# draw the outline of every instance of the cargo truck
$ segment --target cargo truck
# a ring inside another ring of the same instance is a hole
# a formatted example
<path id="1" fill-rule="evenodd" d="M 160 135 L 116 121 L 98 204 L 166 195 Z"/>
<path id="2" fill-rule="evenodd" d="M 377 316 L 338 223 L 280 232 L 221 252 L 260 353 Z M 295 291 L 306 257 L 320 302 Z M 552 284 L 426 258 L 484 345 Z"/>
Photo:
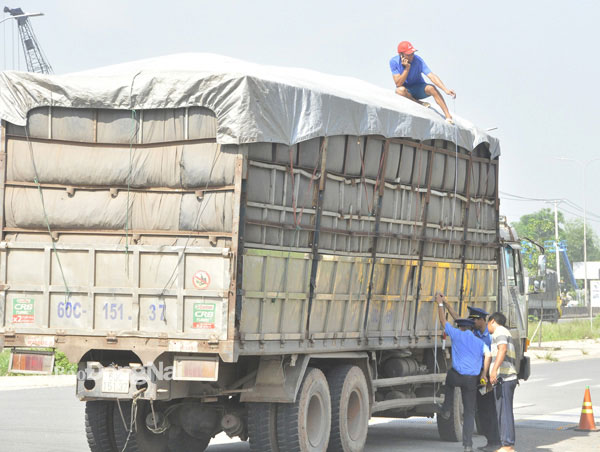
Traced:
<path id="1" fill-rule="evenodd" d="M 518 350 L 521 378 L 527 378 L 525 289 L 517 235 L 499 215 L 498 184 L 499 142 L 460 117 L 451 126 L 436 112 L 364 82 L 297 69 L 260 66 L 212 55 L 192 54 L 152 59 L 64 76 L 44 76 L 12 72 L 0 73 L 0 116 L 2 123 L 0 190 L 2 201 L 0 256 L 0 347 L 10 347 L 13 372 L 51 372 L 54 348 L 79 365 L 75 395 L 85 403 L 85 431 L 91 451 L 202 451 L 220 431 L 249 441 L 251 451 L 363 451 L 370 417 L 433 417 L 443 399 L 445 372 L 451 366 L 452 347 L 438 324 L 434 294 L 443 291 L 456 311 L 465 316 L 467 305 L 505 313 Z M 461 438 L 462 399 L 457 388 L 450 420 L 436 418 L 441 440 L 456 441 Z"/>

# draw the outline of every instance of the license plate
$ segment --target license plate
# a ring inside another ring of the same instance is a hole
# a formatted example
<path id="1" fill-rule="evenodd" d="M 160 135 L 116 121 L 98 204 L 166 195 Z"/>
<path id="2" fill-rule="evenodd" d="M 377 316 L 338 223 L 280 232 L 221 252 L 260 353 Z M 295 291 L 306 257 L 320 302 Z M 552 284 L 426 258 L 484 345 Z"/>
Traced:
<path id="1" fill-rule="evenodd" d="M 130 373 L 129 369 L 123 369 L 105 368 L 102 373 L 102 392 L 109 393 L 120 393 L 125 394 L 129 393 L 130 377 Z"/>

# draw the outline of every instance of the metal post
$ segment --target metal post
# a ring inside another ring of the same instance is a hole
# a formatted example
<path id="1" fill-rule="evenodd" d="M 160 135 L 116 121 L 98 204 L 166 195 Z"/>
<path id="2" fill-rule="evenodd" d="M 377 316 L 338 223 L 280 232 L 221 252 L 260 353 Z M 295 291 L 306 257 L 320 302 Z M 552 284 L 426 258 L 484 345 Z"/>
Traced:
<path id="1" fill-rule="evenodd" d="M 557 209 L 558 201 L 554 201 L 554 208 L 555 230 L 555 241 L 556 263 L 556 268 L 557 276 L 559 287 L 559 295 L 560 293 L 560 282 L 561 278 L 560 269 L 560 264 L 559 243 L 558 220 L 558 213 Z"/>
<path id="2" fill-rule="evenodd" d="M 584 293 L 586 306 L 589 303 L 590 327 L 593 328 L 593 321 L 591 300 L 588 296 L 588 284 L 587 261 L 587 233 L 586 200 L 586 169 L 587 165 L 583 165 L 583 219 L 584 223 L 583 227 L 584 235 Z"/>

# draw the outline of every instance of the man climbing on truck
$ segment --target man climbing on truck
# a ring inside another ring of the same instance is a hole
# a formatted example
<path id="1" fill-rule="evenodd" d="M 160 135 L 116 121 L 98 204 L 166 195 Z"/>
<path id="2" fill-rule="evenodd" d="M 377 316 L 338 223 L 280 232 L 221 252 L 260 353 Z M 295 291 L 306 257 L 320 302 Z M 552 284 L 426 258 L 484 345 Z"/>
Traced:
<path id="1" fill-rule="evenodd" d="M 409 41 L 403 41 L 398 44 L 398 54 L 390 59 L 390 67 L 396 87 L 396 94 L 400 95 L 418 103 L 426 107 L 430 107 L 430 104 L 421 100 L 432 95 L 442 110 L 448 123 L 453 124 L 453 120 L 444 99 L 436 87 L 436 86 L 450 96 L 456 98 L 456 93 L 452 90 L 447 88 L 439 77 L 433 73 L 422 58 L 415 54 L 416 50 Z M 421 74 L 426 75 L 434 85 L 426 83 Z"/>

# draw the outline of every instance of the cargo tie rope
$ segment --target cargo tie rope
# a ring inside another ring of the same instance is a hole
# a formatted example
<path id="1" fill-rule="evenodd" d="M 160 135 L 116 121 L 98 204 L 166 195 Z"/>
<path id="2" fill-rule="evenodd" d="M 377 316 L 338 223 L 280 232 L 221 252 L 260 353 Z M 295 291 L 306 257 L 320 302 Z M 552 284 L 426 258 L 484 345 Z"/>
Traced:
<path id="1" fill-rule="evenodd" d="M 137 136 L 139 129 L 136 118 L 136 109 L 131 109 L 132 128 L 129 143 L 129 162 L 127 178 L 127 191 L 126 210 L 125 233 L 125 263 L 127 276 L 129 277 L 130 273 L 129 268 L 129 224 L 131 220 L 130 217 L 130 204 L 131 182 L 133 163 L 133 139 Z"/>
<path id="2" fill-rule="evenodd" d="M 48 216 L 41 185 L 39 181 L 39 175 L 35 161 L 33 148 L 29 134 L 29 123 L 27 123 L 24 129 L 29 150 L 32 167 L 34 174 L 34 182 L 36 185 L 40 198 L 42 211 L 54 253 L 56 257 L 65 288 L 66 294 L 66 302 L 70 303 L 71 294 L 60 258 L 58 250 L 56 246 L 53 234 Z"/>
<path id="3" fill-rule="evenodd" d="M 163 298 L 166 291 L 172 284 L 178 268 L 184 256 L 192 236 L 192 232 L 198 227 L 197 225 L 200 218 L 209 203 L 203 201 L 203 206 L 199 210 L 191 229 L 188 235 L 182 252 L 178 259 L 168 280 L 161 292 L 158 298 Z M 221 148 L 219 145 L 212 162 L 210 170 L 204 190 L 207 190 L 215 167 L 221 155 Z M 166 322 L 166 302 L 165 305 L 165 311 L 164 322 Z"/>
<path id="4" fill-rule="evenodd" d="M 290 168 L 290 174 L 292 189 L 292 205 L 293 219 L 296 232 L 297 231 L 302 229 L 300 225 L 301 219 L 306 205 L 305 201 L 297 217 L 297 201 L 295 195 L 295 178 L 293 162 L 293 146 L 289 146 Z M 315 163 L 315 167 L 312 173 L 307 194 L 311 193 L 314 182 L 316 178 L 316 173 L 320 163 L 324 147 L 320 146 L 319 154 L 316 162 Z M 322 175 L 324 174 L 323 167 L 320 174 Z"/>

